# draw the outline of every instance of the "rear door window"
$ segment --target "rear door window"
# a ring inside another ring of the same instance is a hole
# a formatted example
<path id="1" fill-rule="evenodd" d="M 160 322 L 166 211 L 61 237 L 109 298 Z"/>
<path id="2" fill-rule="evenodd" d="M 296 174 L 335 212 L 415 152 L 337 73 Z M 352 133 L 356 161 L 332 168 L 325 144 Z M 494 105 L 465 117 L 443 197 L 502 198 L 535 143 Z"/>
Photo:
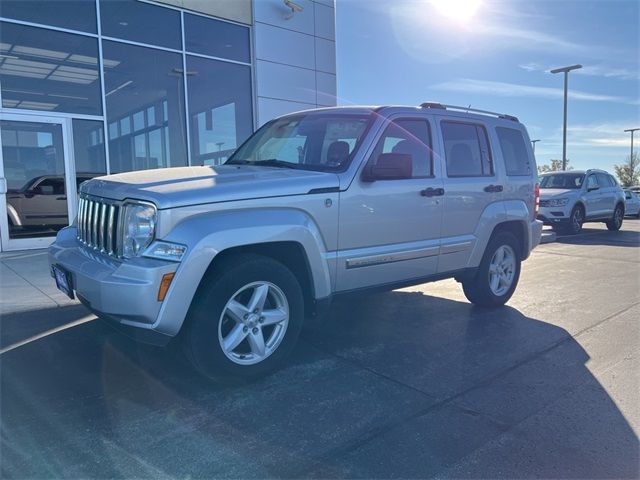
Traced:
<path id="1" fill-rule="evenodd" d="M 448 121 L 442 121 L 441 128 L 444 142 L 447 172 L 447 177 L 471 177 L 492 176 L 494 172 L 487 134 L 483 126 L 476 124 Z"/>
<path id="2" fill-rule="evenodd" d="M 529 176 L 531 173 L 531 168 L 527 146 L 521 131 L 511 128 L 497 127 L 496 132 L 499 139 L 502 155 L 505 162 L 506 170 L 508 176 Z"/>

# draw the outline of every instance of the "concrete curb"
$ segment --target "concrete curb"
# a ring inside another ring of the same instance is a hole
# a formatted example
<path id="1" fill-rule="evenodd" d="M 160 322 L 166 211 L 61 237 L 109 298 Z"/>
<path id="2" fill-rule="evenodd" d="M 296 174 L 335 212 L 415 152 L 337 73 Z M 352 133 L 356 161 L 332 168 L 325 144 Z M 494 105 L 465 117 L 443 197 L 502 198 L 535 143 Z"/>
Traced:
<path id="1" fill-rule="evenodd" d="M 541 240 L 540 244 L 552 243 L 556 241 L 557 237 L 556 233 L 552 231 L 546 232 L 546 231 L 542 233 Z"/>

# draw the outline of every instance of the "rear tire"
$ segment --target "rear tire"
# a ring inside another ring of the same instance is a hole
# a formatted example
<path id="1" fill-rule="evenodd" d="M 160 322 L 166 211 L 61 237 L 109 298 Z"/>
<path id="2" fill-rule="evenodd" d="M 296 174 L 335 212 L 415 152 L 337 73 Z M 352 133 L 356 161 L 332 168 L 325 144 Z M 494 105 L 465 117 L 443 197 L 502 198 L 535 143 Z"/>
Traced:
<path id="1" fill-rule="evenodd" d="M 474 276 L 462 282 L 464 294 L 468 300 L 478 306 L 490 308 L 502 306 L 510 299 L 514 292 L 518 282 L 521 268 L 521 255 L 519 243 L 514 235 L 508 232 L 499 232 L 492 237 L 488 244 L 481 262 Z"/>
<path id="2" fill-rule="evenodd" d="M 218 381 L 261 376 L 273 371 L 289 355 L 296 343 L 301 330 L 304 316 L 304 303 L 302 290 L 296 276 L 281 263 L 270 258 L 251 254 L 225 258 L 203 279 L 187 317 L 187 329 L 183 337 L 183 348 L 187 357 L 196 369 L 206 377 Z"/>
<path id="3" fill-rule="evenodd" d="M 612 219 L 606 222 L 606 225 L 609 231 L 618 231 L 621 227 L 623 222 L 624 212 L 624 208 L 622 205 L 618 204 L 615 209 L 613 215 Z"/>

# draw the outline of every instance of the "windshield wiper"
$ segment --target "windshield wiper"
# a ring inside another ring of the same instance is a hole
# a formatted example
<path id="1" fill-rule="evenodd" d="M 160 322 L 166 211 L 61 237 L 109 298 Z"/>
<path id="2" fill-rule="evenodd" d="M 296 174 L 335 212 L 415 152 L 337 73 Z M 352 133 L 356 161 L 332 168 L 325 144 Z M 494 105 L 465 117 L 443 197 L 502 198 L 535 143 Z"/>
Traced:
<path id="1" fill-rule="evenodd" d="M 267 166 L 281 168 L 288 168 L 293 169 L 297 168 L 297 165 L 292 163 L 276 159 L 271 159 L 255 161 L 251 161 L 242 159 L 235 159 L 224 163 L 227 165 L 234 165 L 232 164 L 240 165 L 263 166 Z"/>

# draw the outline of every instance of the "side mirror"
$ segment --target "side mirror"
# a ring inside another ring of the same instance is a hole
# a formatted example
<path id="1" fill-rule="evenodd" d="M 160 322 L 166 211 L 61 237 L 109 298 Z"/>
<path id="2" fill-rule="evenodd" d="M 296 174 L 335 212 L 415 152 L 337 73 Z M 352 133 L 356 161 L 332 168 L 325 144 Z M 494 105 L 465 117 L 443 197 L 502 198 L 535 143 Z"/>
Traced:
<path id="1" fill-rule="evenodd" d="M 593 187 L 588 187 L 588 192 L 594 191 L 599 189 L 599 186 L 591 186 Z"/>
<path id="2" fill-rule="evenodd" d="M 367 182 L 373 182 L 377 180 L 393 180 L 408 179 L 412 178 L 412 168 L 413 164 L 411 154 L 391 153 L 379 154 L 376 164 L 368 165 L 363 174 L 363 180 Z"/>

